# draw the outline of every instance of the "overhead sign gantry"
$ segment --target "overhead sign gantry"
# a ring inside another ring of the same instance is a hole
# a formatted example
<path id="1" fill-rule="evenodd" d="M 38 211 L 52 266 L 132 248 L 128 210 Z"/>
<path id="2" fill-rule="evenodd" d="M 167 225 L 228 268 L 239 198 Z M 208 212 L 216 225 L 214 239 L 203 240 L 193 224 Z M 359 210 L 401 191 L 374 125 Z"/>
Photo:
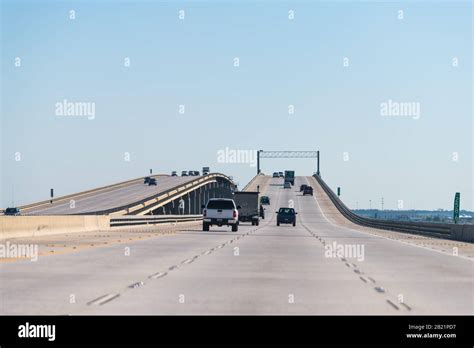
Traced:
<path id="1" fill-rule="evenodd" d="M 317 158 L 317 172 L 316 172 L 319 177 L 320 173 L 320 155 L 319 151 L 271 151 L 257 150 L 257 174 L 261 173 L 260 166 L 260 159 L 263 158 Z"/>

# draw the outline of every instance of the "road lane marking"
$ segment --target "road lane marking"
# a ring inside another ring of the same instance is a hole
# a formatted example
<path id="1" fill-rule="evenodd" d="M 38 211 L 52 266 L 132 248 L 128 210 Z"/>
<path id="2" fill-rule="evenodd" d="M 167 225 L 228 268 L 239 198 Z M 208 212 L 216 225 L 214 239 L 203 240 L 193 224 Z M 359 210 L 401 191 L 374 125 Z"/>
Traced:
<path id="1" fill-rule="evenodd" d="M 87 303 L 87 305 L 102 305 L 113 300 L 114 299 L 120 296 L 120 294 L 106 294 Z"/>
<path id="2" fill-rule="evenodd" d="M 387 299 L 387 301 L 386 299 L 387 303 L 389 303 L 394 309 L 399 310 L 399 307 L 392 302 L 391 300 Z"/>
<path id="3" fill-rule="evenodd" d="M 131 289 L 140 288 L 142 287 L 146 284 L 143 281 L 139 281 L 139 282 L 134 283 L 128 286 L 128 288 L 133 288 Z"/>
<path id="4" fill-rule="evenodd" d="M 403 301 L 402 303 L 399 304 L 403 306 L 408 310 L 411 311 L 412 308 L 404 303 Z"/>
<path id="5" fill-rule="evenodd" d="M 149 276 L 150 279 L 157 279 L 165 276 L 166 274 L 167 276 L 167 272 L 160 272 L 156 273 L 152 275 Z"/>
<path id="6" fill-rule="evenodd" d="M 121 295 L 118 293 L 112 293 L 114 294 L 109 294 L 102 296 L 87 303 L 89 305 L 102 305 L 113 300 Z M 129 289 L 134 289 L 142 287 L 146 284 L 143 280 L 130 285 L 123 291 L 127 291 Z M 231 243 L 233 241 L 229 241 L 200 254 L 203 255 L 208 255 L 218 248 L 221 248 Z M 168 272 L 158 272 L 147 277 L 150 279 L 156 279 L 161 278 L 168 274 Z M 188 264 L 192 262 L 200 256 L 198 254 L 191 259 L 184 260 L 181 264 Z M 173 265 L 167 270 L 171 271 L 180 268 L 179 265 Z M 255 231 L 270 224 L 267 224 L 254 229 L 247 233 L 247 235 Z M 235 239 L 238 239 L 245 236 L 243 235 Z"/>

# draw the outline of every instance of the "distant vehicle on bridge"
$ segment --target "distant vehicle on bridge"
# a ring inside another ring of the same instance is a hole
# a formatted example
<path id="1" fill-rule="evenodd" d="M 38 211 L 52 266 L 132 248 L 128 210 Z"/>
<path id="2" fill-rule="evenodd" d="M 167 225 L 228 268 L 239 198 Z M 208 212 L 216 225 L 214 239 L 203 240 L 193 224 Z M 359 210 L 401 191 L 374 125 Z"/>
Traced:
<path id="1" fill-rule="evenodd" d="M 284 176 L 284 181 L 285 183 L 288 182 L 292 185 L 294 185 L 295 176 L 295 172 L 290 170 L 286 170 Z"/>
<path id="2" fill-rule="evenodd" d="M 181 176 L 188 176 L 188 172 L 186 171 L 182 171 L 181 174 Z"/>
<path id="3" fill-rule="evenodd" d="M 310 186 L 306 186 L 303 191 L 303 196 L 306 195 L 313 195 L 313 188 Z"/>
<path id="4" fill-rule="evenodd" d="M 200 172 L 198 171 L 194 171 L 194 176 L 200 176 Z"/>
<path id="5" fill-rule="evenodd" d="M 177 176 L 177 172 L 176 171 L 172 171 L 171 176 Z"/>
<path id="6" fill-rule="evenodd" d="M 148 184 L 150 179 L 151 178 L 147 176 L 147 177 L 144 178 L 144 184 Z"/>
<path id="7" fill-rule="evenodd" d="M 260 199 L 260 203 L 263 205 L 270 205 L 270 198 L 267 196 L 262 196 Z"/>
<path id="8" fill-rule="evenodd" d="M 210 226 L 216 225 L 220 227 L 225 225 L 226 226 L 231 226 L 233 232 L 238 231 L 239 219 L 239 214 L 238 209 L 241 209 L 241 207 L 236 205 L 233 199 L 218 198 L 214 198 L 209 200 L 207 204 L 202 206 L 203 208 L 203 231 L 209 231 Z"/>
<path id="9" fill-rule="evenodd" d="M 208 175 L 210 172 L 210 167 L 203 167 L 202 170 L 202 175 Z"/>
<path id="10" fill-rule="evenodd" d="M 285 182 L 283 186 L 284 189 L 291 189 L 291 185 L 290 182 Z"/>
<path id="11" fill-rule="evenodd" d="M 279 172 L 278 174 L 280 178 L 283 178 L 284 177 L 284 173 L 283 172 Z"/>
<path id="12" fill-rule="evenodd" d="M 5 212 L 4 210 L 4 215 L 9 216 L 20 216 L 21 214 L 20 209 L 16 207 L 8 207 L 10 208 L 6 208 Z"/>
<path id="13" fill-rule="evenodd" d="M 258 227 L 260 219 L 259 202 L 259 192 L 245 191 L 234 192 L 233 198 L 236 205 L 239 207 L 238 212 L 239 212 L 238 216 L 239 222 L 251 222 L 252 226 L 257 225 Z"/>
<path id="14" fill-rule="evenodd" d="M 151 186 L 156 186 L 157 184 L 156 178 L 149 178 L 148 185 Z"/>
<path id="15" fill-rule="evenodd" d="M 277 213 L 277 226 L 280 226 L 281 222 L 283 224 L 293 224 L 293 226 L 296 226 L 296 216 L 297 212 L 295 212 L 294 208 L 281 207 L 276 213 Z"/>
<path id="16" fill-rule="evenodd" d="M 300 187 L 300 192 L 303 192 L 304 190 L 307 186 L 306 184 L 302 184 Z"/>
<path id="17" fill-rule="evenodd" d="M 272 176 L 274 178 L 278 178 L 279 177 L 279 173 L 278 172 L 274 172 Z"/>

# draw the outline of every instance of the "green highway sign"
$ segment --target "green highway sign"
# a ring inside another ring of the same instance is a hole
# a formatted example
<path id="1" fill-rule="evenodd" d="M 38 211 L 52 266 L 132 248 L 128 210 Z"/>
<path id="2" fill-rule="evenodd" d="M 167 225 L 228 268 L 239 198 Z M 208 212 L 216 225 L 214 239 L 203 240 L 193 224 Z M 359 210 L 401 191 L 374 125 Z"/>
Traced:
<path id="1" fill-rule="evenodd" d="M 456 192 L 454 200 L 454 201 L 453 220 L 455 224 L 458 223 L 459 218 L 460 204 L 460 193 L 458 192 Z"/>

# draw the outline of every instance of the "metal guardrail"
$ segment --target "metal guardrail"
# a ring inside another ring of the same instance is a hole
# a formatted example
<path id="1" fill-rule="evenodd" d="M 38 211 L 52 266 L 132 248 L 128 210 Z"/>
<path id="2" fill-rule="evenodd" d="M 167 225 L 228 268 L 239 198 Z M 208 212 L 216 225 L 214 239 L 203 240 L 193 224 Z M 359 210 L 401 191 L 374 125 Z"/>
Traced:
<path id="1" fill-rule="evenodd" d="M 359 225 L 381 229 L 410 233 L 432 237 L 442 238 L 470 242 L 474 242 L 474 225 L 463 225 L 430 223 L 404 222 L 385 220 L 376 220 L 362 217 L 352 212 L 329 187 L 320 176 L 314 174 L 313 176 L 325 192 L 342 215 L 352 222 Z"/>
<path id="2" fill-rule="evenodd" d="M 170 223 L 177 223 L 188 222 L 201 221 L 203 217 L 200 215 L 159 215 L 151 216 L 146 215 L 142 216 L 129 216 L 115 217 L 110 219 L 110 227 L 132 226 L 137 225 L 150 225 Z"/>

